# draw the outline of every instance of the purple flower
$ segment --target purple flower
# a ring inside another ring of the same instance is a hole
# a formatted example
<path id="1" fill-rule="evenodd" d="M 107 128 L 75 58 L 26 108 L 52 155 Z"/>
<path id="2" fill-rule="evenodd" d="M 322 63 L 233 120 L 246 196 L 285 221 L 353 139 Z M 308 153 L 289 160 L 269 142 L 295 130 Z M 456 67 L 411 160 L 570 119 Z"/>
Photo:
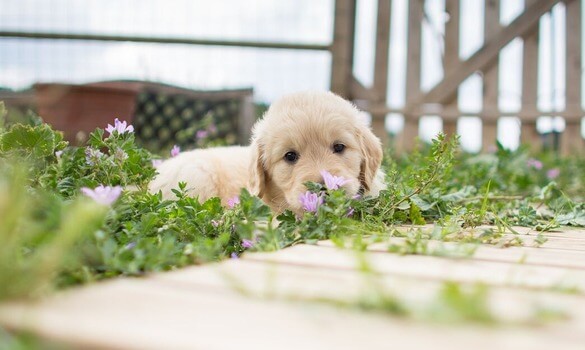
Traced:
<path id="1" fill-rule="evenodd" d="M 102 152 L 96 149 L 90 148 L 86 148 L 85 152 L 86 158 L 86 163 L 91 166 L 93 166 L 97 164 L 100 160 L 102 158 L 105 156 Z"/>
<path id="2" fill-rule="evenodd" d="M 114 157 L 118 162 L 123 163 L 127 158 L 128 160 L 128 155 L 123 149 L 119 148 L 118 147 L 114 153 Z"/>
<path id="3" fill-rule="evenodd" d="M 159 159 L 153 159 L 152 161 L 152 165 L 154 168 L 158 168 L 163 162 L 163 160 Z"/>
<path id="4" fill-rule="evenodd" d="M 352 199 L 356 200 L 361 199 L 362 195 L 361 197 L 361 194 L 357 193 L 359 194 L 354 194 L 356 195 L 352 196 Z"/>
<path id="5" fill-rule="evenodd" d="M 230 259 L 239 259 L 239 256 L 234 252 L 232 252 L 230 257 L 232 258 Z"/>
<path id="6" fill-rule="evenodd" d="M 100 185 L 93 190 L 89 188 L 85 187 L 81 188 L 81 192 L 85 195 L 91 198 L 96 202 L 100 204 L 106 205 L 110 205 L 117 200 L 117 199 L 121 194 L 122 188 L 119 186 L 115 186 L 113 187 Z"/>
<path id="7" fill-rule="evenodd" d="M 536 159 L 532 158 L 531 158 L 527 160 L 526 165 L 529 167 L 531 167 L 538 170 L 542 169 L 543 165 L 542 162 Z"/>
<path id="8" fill-rule="evenodd" d="M 198 139 L 202 139 L 207 137 L 208 135 L 208 131 L 204 130 L 198 130 L 196 133 L 196 138 Z"/>
<path id="9" fill-rule="evenodd" d="M 247 239 L 243 239 L 241 243 L 243 248 L 247 249 L 252 248 L 254 246 L 254 242 L 250 240 Z"/>
<path id="10" fill-rule="evenodd" d="M 55 152 L 55 156 L 58 160 L 62 158 L 61 157 L 63 152 L 61 149 L 60 151 L 57 151 Z"/>
<path id="11" fill-rule="evenodd" d="M 128 125 L 126 121 L 120 122 L 118 118 L 115 118 L 114 125 L 108 124 L 108 125 L 105 130 L 106 130 L 110 135 L 111 136 L 115 130 L 118 134 L 131 133 L 134 131 L 134 127 L 132 125 Z"/>
<path id="12" fill-rule="evenodd" d="M 176 157 L 181 151 L 180 147 L 176 145 L 174 145 L 170 152 L 171 156 L 172 157 Z"/>
<path id="13" fill-rule="evenodd" d="M 552 180 L 556 178 L 560 175 L 560 170 L 558 168 L 554 168 L 549 170 L 548 170 L 546 175 L 548 179 Z"/>
<path id="14" fill-rule="evenodd" d="M 346 215 L 346 217 L 352 217 L 355 211 L 354 208 L 352 208 L 350 207 Z"/>
<path id="15" fill-rule="evenodd" d="M 215 220 L 211 220 L 211 222 L 212 226 L 217 228 L 220 224 L 221 223 Z"/>
<path id="16" fill-rule="evenodd" d="M 228 201 L 227 203 L 229 208 L 234 208 L 238 203 L 239 205 L 240 201 L 239 196 L 235 196 L 235 197 L 228 199 Z"/>
<path id="17" fill-rule="evenodd" d="M 323 202 L 323 198 L 312 192 L 308 191 L 298 197 L 301 203 L 304 210 L 310 212 L 316 212 L 318 208 Z"/>
<path id="18" fill-rule="evenodd" d="M 335 176 L 325 170 L 323 170 L 320 172 L 322 176 L 325 183 L 325 186 L 330 190 L 336 190 L 338 189 L 349 181 L 340 176 Z"/>
<path id="19" fill-rule="evenodd" d="M 136 245 L 136 242 L 131 242 L 124 246 L 124 249 L 127 250 L 133 249 Z"/>
<path id="20" fill-rule="evenodd" d="M 208 131 L 212 133 L 216 133 L 217 132 L 217 128 L 215 124 L 210 124 L 207 129 Z"/>

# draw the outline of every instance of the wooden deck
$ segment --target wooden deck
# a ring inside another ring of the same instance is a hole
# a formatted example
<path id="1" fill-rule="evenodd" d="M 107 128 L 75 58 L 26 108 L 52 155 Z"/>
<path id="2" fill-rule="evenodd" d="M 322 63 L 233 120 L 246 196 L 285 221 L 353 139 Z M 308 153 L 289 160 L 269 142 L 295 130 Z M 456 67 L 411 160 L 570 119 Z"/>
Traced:
<path id="1" fill-rule="evenodd" d="M 0 306 L 0 324 L 12 330 L 27 330 L 51 340 L 81 348 L 148 349 L 407 349 L 583 349 L 585 342 L 585 230 L 568 228 L 544 234 L 549 240 L 539 248 L 532 247 L 536 233 L 519 227 L 524 247 L 499 248 L 483 244 L 470 258 L 411 255 L 401 256 L 387 252 L 388 242 L 372 244 L 364 254 L 335 247 L 328 241 L 313 245 L 301 245 L 273 253 L 247 253 L 240 259 L 153 275 L 140 279 L 117 279 L 63 292 L 36 303 L 11 303 Z M 497 321 L 489 325 L 471 322 L 443 322 L 430 316 L 444 281 L 456 281 L 471 285 L 481 282 L 489 286 L 487 302 Z M 422 311 L 410 317 L 401 317 L 379 312 L 365 312 L 349 307 L 334 306 L 335 300 L 350 303 L 372 293 L 373 284 L 393 295 L 405 305 Z M 373 272 L 365 274 L 362 267 L 365 260 Z M 546 323 L 542 317 L 545 313 L 557 315 Z M 455 242 L 442 247 L 456 247 Z"/>

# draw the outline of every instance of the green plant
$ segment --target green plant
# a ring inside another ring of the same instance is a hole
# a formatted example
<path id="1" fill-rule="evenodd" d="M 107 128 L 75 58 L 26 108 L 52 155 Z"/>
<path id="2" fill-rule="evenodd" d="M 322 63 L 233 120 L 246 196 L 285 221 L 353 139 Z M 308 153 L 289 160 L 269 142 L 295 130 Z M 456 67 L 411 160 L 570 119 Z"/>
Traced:
<path id="1" fill-rule="evenodd" d="M 185 195 L 183 184 L 175 190 L 177 200 L 163 200 L 160 195 L 147 193 L 146 186 L 157 171 L 151 162 L 155 156 L 137 145 L 129 126 L 122 123 L 92 132 L 86 144 L 79 147 L 68 146 L 61 135 L 37 118 L 31 118 L 28 124 L 4 123 L 0 106 L 0 184 L 4 189 L 0 194 L 0 202 L 6 209 L 0 218 L 1 270 L 0 299 L 36 295 L 39 291 L 121 275 L 133 276 L 229 258 L 237 258 L 244 250 L 263 251 L 276 250 L 303 242 L 308 244 L 327 238 L 341 245 L 350 236 L 355 250 L 366 250 L 370 237 L 380 240 L 396 234 L 395 224 L 437 223 L 431 231 L 415 230 L 405 235 L 401 243 L 393 243 L 390 249 L 400 254 L 470 255 L 478 244 L 494 244 L 503 247 L 522 243 L 518 237 L 510 239 L 503 232 L 514 232 L 513 225 L 523 225 L 547 231 L 559 225 L 585 226 L 584 178 L 565 175 L 570 171 L 585 173 L 584 158 L 575 157 L 560 160 L 549 155 L 542 155 L 542 170 L 529 166 L 530 155 L 524 150 L 510 152 L 500 147 L 495 154 L 469 155 L 458 153 L 458 140 L 440 135 L 431 144 L 393 161 L 386 157 L 384 164 L 388 185 L 378 198 L 349 198 L 342 189 L 329 189 L 314 183 L 307 184 L 315 199 L 323 203 L 299 217 L 288 211 L 276 217 L 262 201 L 243 190 L 238 203 L 230 208 L 223 207 L 216 197 L 202 203 Z M 81 193 L 82 188 L 94 189 L 99 186 L 127 188 L 106 206 L 95 204 Z M 497 229 L 485 230 L 472 236 L 466 229 L 484 224 L 496 225 Z M 446 241 L 463 244 L 453 250 L 442 244 L 429 246 L 432 241 Z M 560 174 L 553 181 L 547 178 L 546 169 L 558 169 Z M 541 235 L 535 243 L 540 244 L 546 239 Z"/>

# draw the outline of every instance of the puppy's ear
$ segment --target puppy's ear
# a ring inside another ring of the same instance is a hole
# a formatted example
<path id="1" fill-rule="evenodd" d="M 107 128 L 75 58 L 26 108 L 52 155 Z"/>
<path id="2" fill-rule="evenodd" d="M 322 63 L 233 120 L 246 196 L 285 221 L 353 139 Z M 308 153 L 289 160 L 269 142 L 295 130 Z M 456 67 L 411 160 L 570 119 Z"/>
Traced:
<path id="1" fill-rule="evenodd" d="M 256 140 L 254 140 L 251 145 L 251 153 L 252 151 L 251 161 L 249 167 L 249 188 L 252 194 L 256 195 L 261 198 L 264 196 L 266 184 L 266 173 L 264 165 L 263 160 L 264 147 Z"/>
<path id="2" fill-rule="evenodd" d="M 360 144 L 362 156 L 360 175 L 360 182 L 362 187 L 367 191 L 369 191 L 374 180 L 377 172 L 381 165 L 383 153 L 381 142 L 366 125 L 364 125 L 359 127 L 358 134 L 360 138 Z"/>

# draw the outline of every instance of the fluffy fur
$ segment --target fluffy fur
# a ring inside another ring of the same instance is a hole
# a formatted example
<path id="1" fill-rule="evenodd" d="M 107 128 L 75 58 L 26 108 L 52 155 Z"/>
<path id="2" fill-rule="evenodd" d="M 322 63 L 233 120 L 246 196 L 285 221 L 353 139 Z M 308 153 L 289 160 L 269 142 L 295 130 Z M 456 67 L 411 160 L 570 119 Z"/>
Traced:
<path id="1" fill-rule="evenodd" d="M 149 186 L 151 192 L 162 191 L 163 197 L 171 199 L 174 195 L 171 190 L 181 181 L 187 183 L 188 194 L 203 200 L 217 195 L 225 205 L 229 199 L 238 195 L 241 188 L 246 188 L 252 193 L 257 195 L 274 210 L 278 212 L 288 209 L 298 213 L 302 211 L 299 196 L 306 191 L 304 183 L 308 181 L 323 182 L 320 171 L 324 170 L 350 180 L 344 187 L 350 196 L 362 191 L 367 195 L 377 196 L 380 190 L 384 188 L 384 175 L 381 171 L 382 149 L 380 143 L 360 116 L 359 112 L 351 103 L 332 93 L 320 92 L 303 92 L 286 96 L 273 103 L 262 119 L 254 127 L 251 145 L 247 147 L 226 147 L 196 150 L 183 153 L 162 163 L 158 169 L 159 173 Z M 285 161 L 285 153 L 295 151 L 300 157 L 293 163 Z M 334 144 L 342 144 L 346 146 L 342 152 L 334 153 L 333 148 Z"/>

